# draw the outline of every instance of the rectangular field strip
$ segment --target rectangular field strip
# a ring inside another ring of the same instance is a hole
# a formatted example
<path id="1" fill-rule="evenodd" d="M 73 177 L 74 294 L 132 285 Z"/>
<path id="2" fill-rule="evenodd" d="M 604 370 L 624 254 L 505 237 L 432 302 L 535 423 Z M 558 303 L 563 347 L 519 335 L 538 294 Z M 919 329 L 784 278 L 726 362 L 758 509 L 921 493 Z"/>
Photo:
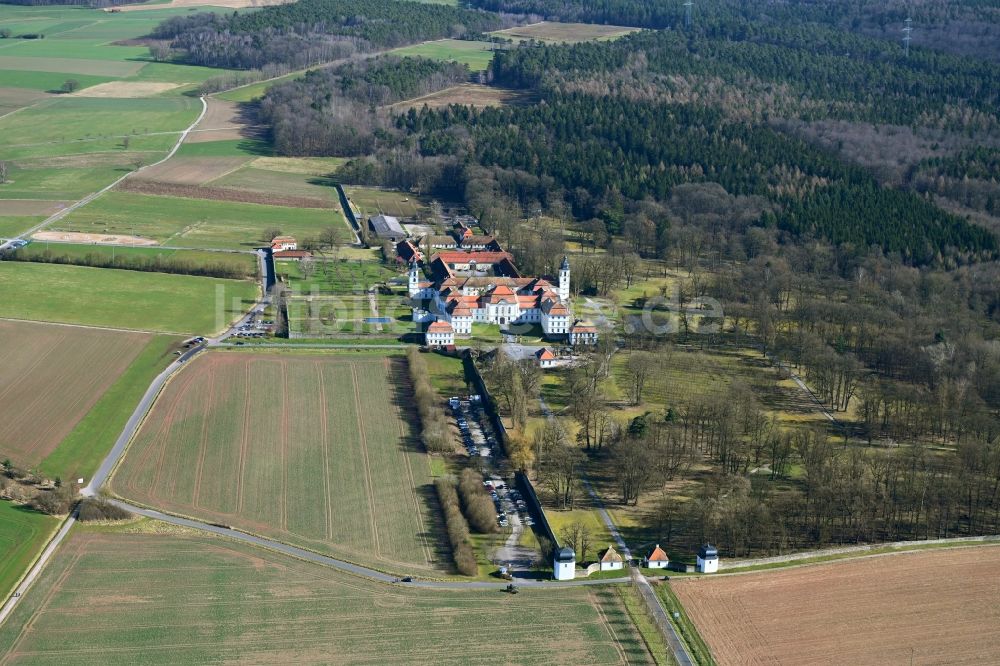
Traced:
<path id="1" fill-rule="evenodd" d="M 378 355 L 307 356 L 214 352 L 198 358 L 168 385 L 138 434 L 113 481 L 114 491 L 138 502 L 260 533 L 310 548 L 387 569 L 425 570 L 441 568 L 435 513 L 428 505 L 431 467 L 412 430 L 414 416 L 405 405 L 409 390 L 403 358 Z"/>

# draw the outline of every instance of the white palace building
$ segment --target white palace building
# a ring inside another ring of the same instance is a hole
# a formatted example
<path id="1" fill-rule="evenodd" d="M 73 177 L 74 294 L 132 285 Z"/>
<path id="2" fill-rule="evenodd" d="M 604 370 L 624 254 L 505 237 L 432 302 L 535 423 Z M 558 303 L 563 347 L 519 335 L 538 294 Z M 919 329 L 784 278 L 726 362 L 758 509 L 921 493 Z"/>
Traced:
<path id="1" fill-rule="evenodd" d="M 574 328 L 578 329 L 577 343 L 590 344 L 596 342 L 596 329 L 590 324 L 574 324 L 569 304 L 570 288 L 570 268 L 568 260 L 564 257 L 559 270 L 557 286 L 542 278 L 520 277 L 506 253 L 438 253 L 431 265 L 437 280 L 431 282 L 423 281 L 416 259 L 410 262 L 408 288 L 410 298 L 421 303 L 413 309 L 413 321 L 421 323 L 434 322 L 434 339 L 437 344 L 448 334 L 441 322 L 450 326 L 452 335 L 471 335 L 473 323 L 484 323 L 505 327 L 519 325 L 539 325 L 546 339 L 574 341 Z"/>

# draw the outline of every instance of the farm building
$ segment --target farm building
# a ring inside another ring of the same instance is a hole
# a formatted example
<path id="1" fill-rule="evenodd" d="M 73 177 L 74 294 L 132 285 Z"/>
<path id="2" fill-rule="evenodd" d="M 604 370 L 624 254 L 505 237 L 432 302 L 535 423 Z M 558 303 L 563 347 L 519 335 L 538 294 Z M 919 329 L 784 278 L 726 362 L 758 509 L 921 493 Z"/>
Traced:
<path id="1" fill-rule="evenodd" d="M 600 571 L 621 570 L 624 566 L 624 559 L 610 544 L 606 550 L 600 552 L 599 556 Z"/>
<path id="2" fill-rule="evenodd" d="M 645 560 L 645 566 L 648 568 L 653 568 L 660 569 L 667 568 L 669 564 L 669 559 L 665 551 L 660 548 L 659 544 L 657 544 L 653 550 Z"/>
<path id="3" fill-rule="evenodd" d="M 273 252 L 282 251 L 297 250 L 297 242 L 295 238 L 290 236 L 277 236 L 271 240 L 271 248 Z"/>
<path id="4" fill-rule="evenodd" d="M 397 262 L 408 264 L 413 260 L 422 261 L 422 254 L 418 248 L 408 240 L 404 240 L 396 244 Z"/>
<path id="5" fill-rule="evenodd" d="M 556 360 L 555 354 L 547 348 L 543 348 L 537 351 L 536 351 L 534 356 L 539 367 L 544 369 L 554 367 Z"/>
<path id="6" fill-rule="evenodd" d="M 696 561 L 696 570 L 701 573 L 713 573 L 718 571 L 719 561 L 718 549 L 710 544 L 706 544 L 698 550 Z"/>
<path id="7" fill-rule="evenodd" d="M 556 551 L 553 561 L 553 576 L 555 580 L 571 580 L 575 578 L 575 553 L 572 548 L 564 547 Z"/>
<path id="8" fill-rule="evenodd" d="M 370 218 L 368 221 L 369 227 L 376 236 L 382 239 L 386 239 L 394 242 L 398 242 L 406 238 L 407 234 L 400 224 L 396 217 L 380 214 Z"/>
<path id="9" fill-rule="evenodd" d="M 432 321 L 428 326 L 425 335 L 425 341 L 428 346 L 437 347 L 445 347 L 454 345 L 454 330 L 451 324 L 445 321 Z"/>

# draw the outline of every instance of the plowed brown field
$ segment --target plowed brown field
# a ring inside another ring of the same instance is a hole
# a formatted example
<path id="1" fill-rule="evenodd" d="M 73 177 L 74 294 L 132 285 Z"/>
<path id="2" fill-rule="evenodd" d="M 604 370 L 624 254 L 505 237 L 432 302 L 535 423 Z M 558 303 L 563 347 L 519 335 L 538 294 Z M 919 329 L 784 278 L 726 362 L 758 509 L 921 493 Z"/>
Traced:
<path id="1" fill-rule="evenodd" d="M 0 451 L 0 458 L 9 458 L 18 465 L 33 466 L 39 463 L 61 442 L 140 352 L 151 338 L 149 334 L 113 331 L 28 322 L 0 321 Z"/>
<path id="2" fill-rule="evenodd" d="M 894 554 L 769 572 L 691 579 L 671 584 L 719 664 L 909 664 L 921 664 L 1000 664 L 1000 545 Z"/>

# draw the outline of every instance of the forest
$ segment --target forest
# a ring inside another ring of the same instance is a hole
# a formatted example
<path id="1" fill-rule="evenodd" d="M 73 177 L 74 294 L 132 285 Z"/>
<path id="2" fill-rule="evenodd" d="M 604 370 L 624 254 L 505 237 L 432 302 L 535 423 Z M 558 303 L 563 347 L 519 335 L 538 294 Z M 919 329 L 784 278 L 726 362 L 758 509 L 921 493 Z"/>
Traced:
<path id="1" fill-rule="evenodd" d="M 442 111 L 411 111 L 397 119 L 397 125 L 411 133 L 432 136 L 456 127 L 470 131 L 469 153 L 483 166 L 526 172 L 541 180 L 548 178 L 565 190 L 573 213 L 580 218 L 602 217 L 613 236 L 622 232 L 614 200 L 666 199 L 674 186 L 688 182 L 717 182 L 732 194 L 762 196 L 778 204 L 779 214 L 762 216 L 761 222 L 806 236 L 821 236 L 839 244 L 849 243 L 864 248 L 874 245 L 919 264 L 933 261 L 940 254 L 980 258 L 996 256 L 997 242 L 991 233 L 948 214 L 912 194 L 879 187 L 863 169 L 850 166 L 801 141 L 787 137 L 765 127 L 726 121 L 718 111 L 687 105 L 669 105 L 611 97 L 596 98 L 578 94 L 549 96 L 545 105 L 476 110 L 458 106 Z M 536 192 L 518 192 L 521 201 L 534 197 Z M 443 145 L 430 138 L 431 145 Z"/>
<path id="2" fill-rule="evenodd" d="M 279 63 L 297 68 L 347 57 L 354 54 L 442 38 L 470 38 L 503 25 L 496 14 L 442 5 L 394 0 L 300 0 L 296 3 L 267 7 L 253 12 L 225 14 L 205 13 L 174 17 L 159 24 L 150 35 L 157 39 L 170 40 L 172 55 L 192 64 L 235 69 L 251 69 Z"/>
<path id="3" fill-rule="evenodd" d="M 470 77 L 466 65 L 415 58 L 401 58 L 393 56 L 383 56 L 334 67 L 310 71 L 304 77 L 269 88 L 259 107 L 259 117 L 270 125 L 273 144 L 280 153 L 292 155 L 322 155 L 349 156 L 365 154 L 373 150 L 376 141 L 375 132 L 383 125 L 373 108 L 433 92 L 465 81 Z"/>

